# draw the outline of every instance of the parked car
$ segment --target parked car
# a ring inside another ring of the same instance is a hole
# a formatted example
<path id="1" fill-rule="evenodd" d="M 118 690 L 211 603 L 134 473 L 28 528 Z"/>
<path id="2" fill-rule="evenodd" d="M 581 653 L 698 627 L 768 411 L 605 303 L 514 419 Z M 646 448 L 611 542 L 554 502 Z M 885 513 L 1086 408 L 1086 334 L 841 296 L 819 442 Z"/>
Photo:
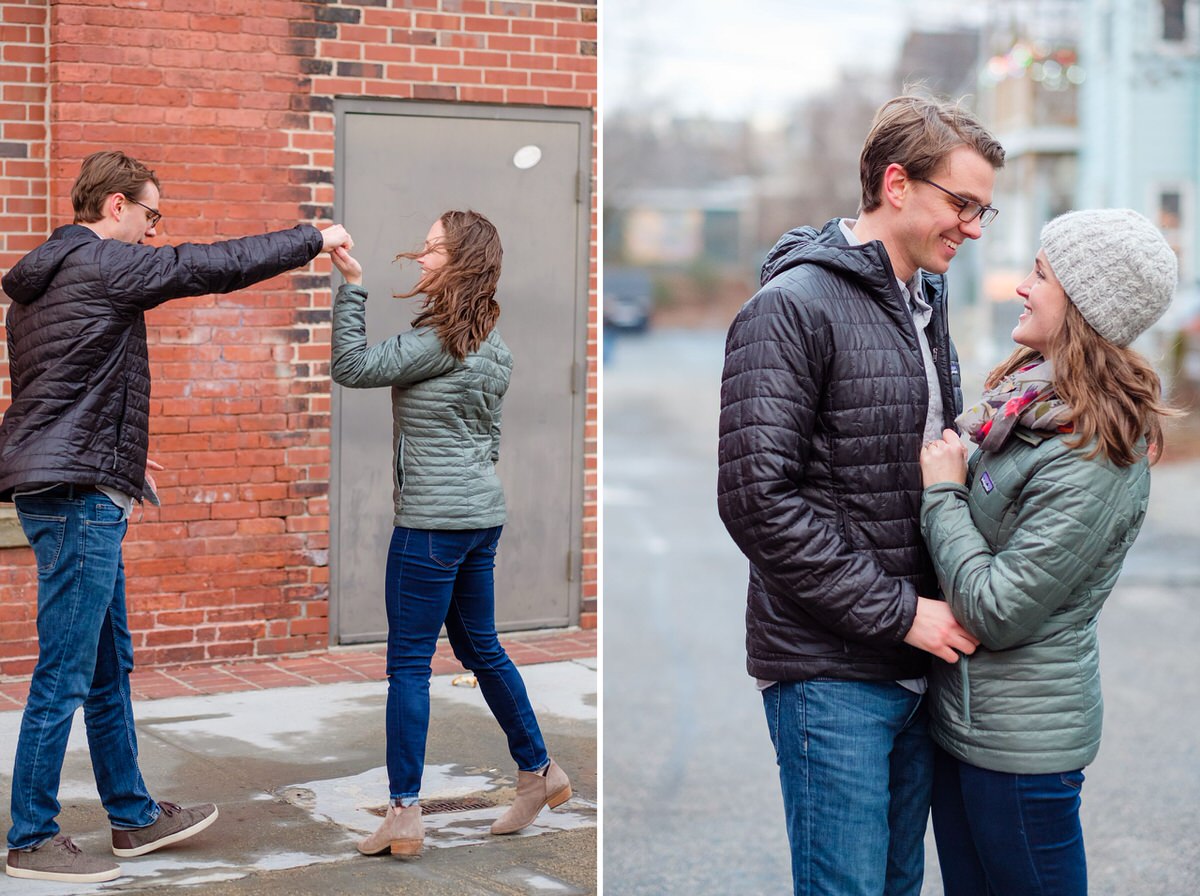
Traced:
<path id="1" fill-rule="evenodd" d="M 625 331 L 642 332 L 649 326 L 652 306 L 652 279 L 647 271 L 635 268 L 606 268 L 603 273 L 603 319 L 605 326 Z"/>

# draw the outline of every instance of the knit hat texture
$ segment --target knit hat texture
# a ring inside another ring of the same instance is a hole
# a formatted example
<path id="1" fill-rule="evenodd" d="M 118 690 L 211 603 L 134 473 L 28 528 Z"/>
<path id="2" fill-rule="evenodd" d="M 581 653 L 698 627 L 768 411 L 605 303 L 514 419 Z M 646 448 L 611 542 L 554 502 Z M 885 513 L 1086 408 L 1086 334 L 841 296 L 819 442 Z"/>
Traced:
<path id="1" fill-rule="evenodd" d="M 1089 324 L 1104 338 L 1120 346 L 1130 344 L 1164 314 L 1174 295 L 1178 276 L 1177 258 L 1160 231 L 1142 215 L 1130 209 L 1101 209 L 1069 212 L 1049 221 L 1041 232 L 1042 250 L 1068 297 Z"/>

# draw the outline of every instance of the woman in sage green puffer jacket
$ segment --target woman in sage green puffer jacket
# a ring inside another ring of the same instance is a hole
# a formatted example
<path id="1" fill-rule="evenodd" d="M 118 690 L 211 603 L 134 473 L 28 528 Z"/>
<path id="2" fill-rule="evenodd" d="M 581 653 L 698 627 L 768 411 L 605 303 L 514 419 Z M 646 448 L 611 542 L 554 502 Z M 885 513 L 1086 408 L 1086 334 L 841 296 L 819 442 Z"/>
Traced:
<path id="1" fill-rule="evenodd" d="M 923 494 L 920 520 L 944 594 L 958 622 L 981 642 L 975 652 L 953 664 L 935 661 L 930 680 L 931 733 L 937 745 L 932 816 L 947 896 L 1083 896 L 1088 889 L 1079 809 L 1084 767 L 1096 757 L 1102 729 L 1097 618 L 1143 521 L 1149 497 L 1149 465 L 1162 449 L 1160 384 L 1151 366 L 1127 345 L 1163 314 L 1174 293 L 1177 269 L 1174 254 L 1154 226 L 1130 209 L 1072 212 L 1046 224 L 1034 270 L 1016 290 L 1026 305 L 1012 336 L 1022 347 L 988 377 L 984 399 L 958 418 L 959 425 L 980 447 L 967 465 L 965 447 L 953 430 L 922 448 Z"/>
<path id="2" fill-rule="evenodd" d="M 377 831 L 357 844 L 362 854 L 418 855 L 424 838 L 419 794 L 429 721 L 431 661 L 443 624 L 457 659 L 474 672 L 485 700 L 504 731 L 518 771 L 515 802 L 492 824 L 492 834 L 515 833 L 530 824 L 543 807 L 559 805 L 572 795 L 568 777 L 548 755 L 521 677 L 499 642 L 494 623 L 494 564 L 506 511 L 502 487 L 494 467 L 499 458 L 501 407 L 511 376 L 512 356 L 495 328 L 500 309 L 494 297 L 503 255 L 495 227 L 478 212 L 445 212 L 430 228 L 423 250 L 398 256 L 417 260 L 423 275 L 409 297 L 422 293 L 427 297 L 410 330 L 374 346 L 367 346 L 361 265 L 343 248 L 332 259 L 346 281 L 333 301 L 332 370 L 334 382 L 351 388 L 391 387 L 393 411 L 394 530 L 387 560 L 384 599 L 388 617 L 386 743 L 390 807 Z"/>

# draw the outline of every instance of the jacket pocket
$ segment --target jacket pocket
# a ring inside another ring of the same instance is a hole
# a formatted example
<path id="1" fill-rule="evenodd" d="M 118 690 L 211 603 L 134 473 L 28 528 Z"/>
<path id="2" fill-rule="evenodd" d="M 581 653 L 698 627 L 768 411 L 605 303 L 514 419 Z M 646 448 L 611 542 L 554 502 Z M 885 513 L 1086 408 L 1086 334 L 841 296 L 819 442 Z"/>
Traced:
<path id="1" fill-rule="evenodd" d="M 404 485 L 404 466 L 405 438 L 402 432 L 398 440 L 395 462 L 395 466 L 396 482 L 398 491 L 402 492 Z"/>

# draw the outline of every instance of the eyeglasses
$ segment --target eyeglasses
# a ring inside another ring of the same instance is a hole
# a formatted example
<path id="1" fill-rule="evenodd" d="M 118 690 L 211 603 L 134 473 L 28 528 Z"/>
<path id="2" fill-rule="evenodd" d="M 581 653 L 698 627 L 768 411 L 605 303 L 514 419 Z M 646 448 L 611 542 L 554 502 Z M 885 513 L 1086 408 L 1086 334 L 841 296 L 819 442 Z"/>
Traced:
<path id="1" fill-rule="evenodd" d="M 145 209 L 150 213 L 148 217 L 148 227 L 152 228 L 156 226 L 163 216 L 161 212 L 130 197 L 126 196 L 126 200 Z"/>
<path id="2" fill-rule="evenodd" d="M 979 226 L 983 228 L 988 226 L 999 213 L 998 209 L 967 198 L 953 192 L 925 178 L 913 178 L 930 185 L 950 196 L 959 203 L 959 211 L 958 216 L 959 220 L 965 223 L 970 223 L 979 217 Z"/>

